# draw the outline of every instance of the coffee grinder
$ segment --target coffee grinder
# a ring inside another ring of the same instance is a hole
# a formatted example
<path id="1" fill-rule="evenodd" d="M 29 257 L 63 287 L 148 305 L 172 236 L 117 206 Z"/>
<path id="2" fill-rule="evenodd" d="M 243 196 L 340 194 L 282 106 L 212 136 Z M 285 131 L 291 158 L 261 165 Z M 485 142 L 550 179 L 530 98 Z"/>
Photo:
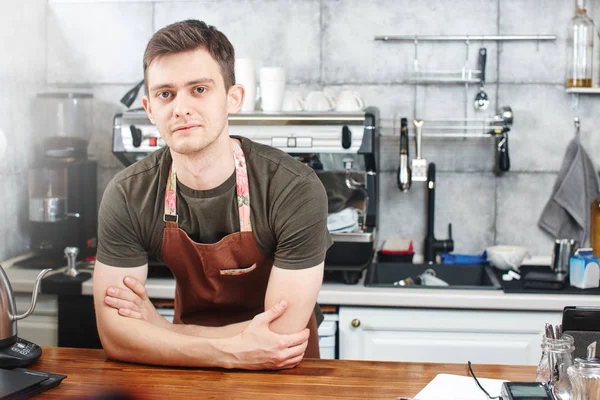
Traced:
<path id="1" fill-rule="evenodd" d="M 79 261 L 94 256 L 96 251 L 97 209 L 97 161 L 87 159 L 87 147 L 91 132 L 91 104 L 93 97 L 90 93 L 39 93 L 36 99 L 36 111 L 41 111 L 41 128 L 34 162 L 29 171 L 29 219 L 28 223 L 31 240 L 31 249 L 35 251 L 36 255 L 19 263 L 21 266 L 33 268 L 56 268 L 66 264 L 64 249 L 68 247 L 77 247 L 79 251 Z"/>

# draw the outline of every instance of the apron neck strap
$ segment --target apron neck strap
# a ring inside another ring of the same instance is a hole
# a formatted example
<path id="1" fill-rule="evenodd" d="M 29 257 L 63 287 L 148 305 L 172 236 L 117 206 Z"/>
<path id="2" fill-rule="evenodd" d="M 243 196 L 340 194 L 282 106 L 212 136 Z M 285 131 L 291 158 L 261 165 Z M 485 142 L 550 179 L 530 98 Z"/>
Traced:
<path id="1" fill-rule="evenodd" d="M 231 146 L 234 160 L 236 177 L 236 195 L 239 212 L 240 231 L 251 231 L 250 210 L 250 199 L 247 169 L 245 158 L 242 148 L 237 140 L 231 139 Z M 170 168 L 165 192 L 163 221 L 168 222 L 178 222 L 178 216 L 176 210 L 177 184 L 176 169 L 172 162 Z"/>

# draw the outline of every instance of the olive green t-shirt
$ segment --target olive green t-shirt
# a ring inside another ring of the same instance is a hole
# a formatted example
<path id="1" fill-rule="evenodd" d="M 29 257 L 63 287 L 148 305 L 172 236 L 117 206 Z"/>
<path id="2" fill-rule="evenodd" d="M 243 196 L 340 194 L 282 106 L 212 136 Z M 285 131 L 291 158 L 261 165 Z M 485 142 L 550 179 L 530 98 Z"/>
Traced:
<path id="1" fill-rule="evenodd" d="M 251 220 L 254 235 L 258 246 L 263 255 L 274 258 L 274 266 L 286 269 L 300 269 L 313 267 L 324 260 L 326 251 L 332 243 L 327 228 L 327 194 L 321 182 L 312 169 L 280 150 L 254 142 L 246 138 L 239 137 L 247 164 L 250 196 Z M 105 190 L 99 210 L 97 260 L 105 264 L 117 267 L 138 267 L 148 262 L 148 253 L 161 260 L 161 249 L 164 225 L 164 198 L 167 179 L 172 159 L 168 147 L 163 147 L 115 175 Z M 217 242 L 225 236 L 240 230 L 236 191 L 235 171 L 224 183 L 211 190 L 194 190 L 177 181 L 177 210 L 179 227 L 195 242 L 209 244 Z"/>

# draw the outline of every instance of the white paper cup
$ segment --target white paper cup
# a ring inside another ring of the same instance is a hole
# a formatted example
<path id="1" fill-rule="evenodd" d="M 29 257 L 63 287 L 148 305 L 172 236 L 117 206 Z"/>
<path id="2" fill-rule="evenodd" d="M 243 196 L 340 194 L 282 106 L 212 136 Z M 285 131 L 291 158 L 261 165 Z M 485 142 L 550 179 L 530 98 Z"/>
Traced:
<path id="1" fill-rule="evenodd" d="M 246 112 L 250 112 L 255 110 L 257 88 L 256 73 L 254 60 L 249 58 L 241 58 L 235 60 L 235 67 L 236 83 L 240 84 L 244 86 L 245 92 L 244 102 L 240 111 Z"/>
<path id="2" fill-rule="evenodd" d="M 285 89 L 285 72 L 283 68 L 275 67 L 264 67 L 260 69 L 260 83 L 261 107 L 263 111 L 274 112 L 281 111 Z"/>

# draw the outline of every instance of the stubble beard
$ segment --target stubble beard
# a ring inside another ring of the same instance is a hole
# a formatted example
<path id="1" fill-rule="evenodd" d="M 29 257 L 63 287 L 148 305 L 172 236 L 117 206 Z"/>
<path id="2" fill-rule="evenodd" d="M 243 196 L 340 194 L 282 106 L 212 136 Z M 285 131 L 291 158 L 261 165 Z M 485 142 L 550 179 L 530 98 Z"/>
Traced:
<path id="1" fill-rule="evenodd" d="M 225 125 L 225 121 L 221 121 L 220 124 L 209 131 L 204 130 L 204 132 L 193 132 L 192 137 L 180 138 L 174 138 L 178 133 L 172 133 L 172 145 L 170 147 L 172 151 L 189 157 L 194 156 L 198 156 L 205 152 L 209 151 L 212 146 L 224 133 Z M 196 128 L 200 130 L 204 128 Z"/>

